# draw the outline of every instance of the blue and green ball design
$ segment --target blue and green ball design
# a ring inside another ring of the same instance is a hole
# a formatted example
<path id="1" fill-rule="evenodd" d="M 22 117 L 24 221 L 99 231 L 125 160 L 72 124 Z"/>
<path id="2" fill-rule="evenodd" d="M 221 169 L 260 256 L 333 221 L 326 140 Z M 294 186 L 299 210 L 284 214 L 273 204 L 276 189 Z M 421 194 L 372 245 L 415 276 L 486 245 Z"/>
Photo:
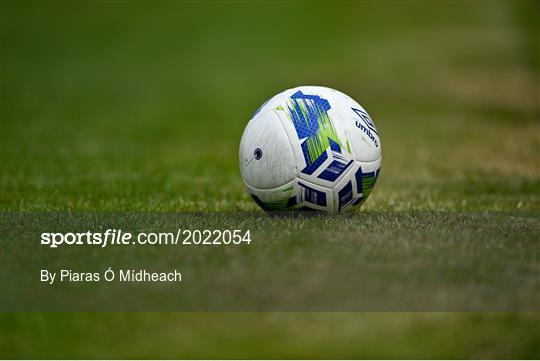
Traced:
<path id="1" fill-rule="evenodd" d="M 318 175 L 318 178 L 333 182 L 338 178 L 350 167 L 353 162 L 345 159 L 342 152 L 342 145 L 338 135 L 328 113 L 331 107 L 329 101 L 316 95 L 304 95 L 302 91 L 298 91 L 290 97 L 290 103 L 288 104 L 287 115 L 294 125 L 298 138 L 302 141 L 301 145 L 306 165 L 300 172 L 309 175 L 313 174 L 328 158 L 328 154 L 327 150 L 330 148 L 333 161 L 330 164 L 325 170 Z"/>
<path id="2" fill-rule="evenodd" d="M 283 111 L 294 126 L 306 164 L 300 171 L 304 175 L 318 178 L 333 183 L 339 181 L 340 176 L 354 167 L 355 161 L 350 159 L 351 150 L 349 141 L 342 142 L 328 112 L 331 108 L 330 102 L 326 99 L 314 94 L 304 94 L 300 89 L 290 96 L 287 104 L 278 106 L 276 110 Z M 256 203 L 266 211 L 281 211 L 299 209 L 299 210 L 323 212 L 334 207 L 329 204 L 328 193 L 334 192 L 334 186 L 330 185 L 327 191 L 316 189 L 325 187 L 311 185 L 311 183 L 302 179 L 297 179 L 294 185 L 280 191 L 284 194 L 282 198 L 272 202 L 262 201 L 256 194 L 250 194 Z M 361 205 L 367 198 L 375 185 L 380 172 L 380 168 L 370 172 L 364 172 L 362 166 L 358 166 L 352 178 L 334 194 L 338 197 L 336 210 L 340 211 L 349 206 Z M 323 171 L 319 169 L 327 164 Z"/>
<path id="3" fill-rule="evenodd" d="M 327 207 L 327 196 L 326 192 L 318 190 L 309 185 L 304 181 L 300 180 L 297 183 L 298 189 L 297 195 L 291 195 L 295 192 L 288 192 L 282 199 L 272 202 L 264 202 L 255 194 L 250 195 L 258 205 L 263 209 L 267 211 L 283 211 L 297 209 L 307 211 L 321 211 L 320 209 L 308 206 L 310 204 L 323 207 Z M 355 173 L 355 185 L 351 179 L 342 189 L 338 191 L 339 206 L 338 211 L 350 205 L 355 206 L 363 204 L 371 192 L 375 185 L 380 172 L 380 168 L 375 171 L 364 173 L 360 166 Z M 356 197 L 353 190 L 356 186 Z M 292 187 L 286 191 L 293 191 Z"/>

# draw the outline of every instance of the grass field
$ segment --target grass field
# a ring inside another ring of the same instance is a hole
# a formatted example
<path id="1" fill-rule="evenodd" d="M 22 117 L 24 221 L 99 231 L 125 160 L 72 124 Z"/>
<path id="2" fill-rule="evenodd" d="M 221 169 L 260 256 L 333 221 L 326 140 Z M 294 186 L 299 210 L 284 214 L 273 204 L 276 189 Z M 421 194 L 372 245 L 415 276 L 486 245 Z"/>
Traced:
<path id="1" fill-rule="evenodd" d="M 281 358 L 359 358 L 366 357 L 519 358 L 540 357 L 539 274 L 540 219 L 540 160 L 538 2 L 480 2 L 284 3 L 256 2 L 69 5 L 65 3 L 0 4 L 0 210 L 7 214 L 44 211 L 73 212 L 133 211 L 202 212 L 208 215 L 246 215 L 243 224 L 258 230 L 258 246 L 265 252 L 278 251 L 282 261 L 301 271 L 324 257 L 327 270 L 355 265 L 359 281 L 383 295 L 407 296 L 411 303 L 430 296 L 429 290 L 456 295 L 462 290 L 474 288 L 506 310 L 535 312 L 479 313 L 4 313 L 0 314 L 0 356 L 4 358 Z M 252 113 L 269 97 L 284 89 L 303 84 L 325 85 L 348 93 L 370 112 L 381 134 L 383 157 L 382 174 L 369 200 L 359 211 L 331 218 L 269 219 L 246 194 L 239 175 L 237 153 L 240 136 Z M 2 217 L 2 259 L 17 247 L 12 236 L 18 225 Z M 393 295 L 384 287 L 405 273 L 413 287 Z"/>

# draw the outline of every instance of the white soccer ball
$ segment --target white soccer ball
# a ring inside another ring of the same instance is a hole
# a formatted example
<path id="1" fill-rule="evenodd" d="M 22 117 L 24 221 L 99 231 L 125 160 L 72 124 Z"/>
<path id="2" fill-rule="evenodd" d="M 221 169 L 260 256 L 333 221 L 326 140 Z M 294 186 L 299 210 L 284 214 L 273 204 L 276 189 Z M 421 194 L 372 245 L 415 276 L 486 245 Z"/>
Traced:
<path id="1" fill-rule="evenodd" d="M 295 209 L 336 213 L 365 201 L 372 190 L 379 175 L 381 164 L 381 143 L 377 129 L 367 112 L 353 99 L 337 90 L 318 86 L 303 86 L 281 92 L 263 104 L 255 113 L 245 128 L 240 145 L 240 169 L 243 180 L 249 192 L 258 205 L 268 211 L 291 210 Z"/>

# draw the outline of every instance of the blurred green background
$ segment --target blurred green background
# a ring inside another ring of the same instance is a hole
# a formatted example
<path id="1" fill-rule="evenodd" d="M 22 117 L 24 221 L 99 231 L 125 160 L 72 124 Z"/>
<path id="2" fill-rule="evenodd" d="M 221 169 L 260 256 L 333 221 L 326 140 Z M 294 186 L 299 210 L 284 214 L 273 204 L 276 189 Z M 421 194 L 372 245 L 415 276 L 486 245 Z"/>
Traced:
<path id="1" fill-rule="evenodd" d="M 1 59 L 2 95 L 0 147 L 2 154 L 2 207 L 12 210 L 60 209 L 165 210 L 216 210 L 257 209 L 242 187 L 239 177 L 237 153 L 241 133 L 252 113 L 270 96 L 292 86 L 314 84 L 334 87 L 352 96 L 370 112 L 381 132 L 383 149 L 383 172 L 374 200 L 366 206 L 381 209 L 441 208 L 474 209 L 538 208 L 539 123 L 538 118 L 538 3 L 506 2 L 380 2 L 253 2 L 147 3 L 127 4 L 100 2 L 93 4 L 43 3 L 2 5 Z"/>
<path id="2" fill-rule="evenodd" d="M 382 136 L 383 168 L 380 180 L 365 206 L 354 215 L 362 225 L 363 210 L 381 215 L 389 230 L 417 234 L 410 246 L 435 247 L 445 238 L 395 221 L 395 212 L 433 211 L 464 212 L 464 238 L 480 236 L 484 230 L 467 221 L 466 212 L 501 212 L 513 220 L 502 240 L 496 237 L 484 247 L 505 247 L 515 232 L 516 243 L 528 245 L 526 259 L 512 259 L 530 271 L 538 271 L 538 244 L 531 241 L 530 229 L 540 235 L 539 2 L 476 2 L 97 2 L 1 2 L 0 7 L 0 206 L 2 211 L 81 210 L 253 211 L 258 209 L 243 188 L 238 169 L 237 148 L 243 128 L 259 105 L 276 93 L 297 85 L 325 85 L 348 93 L 369 111 Z M 252 313 L 248 314 L 1 314 L 0 343 L 2 357 L 202 358 L 353 357 L 539 357 L 539 314 L 274 314 Z M 389 261 L 408 262 L 395 253 Z M 300 227 L 294 236 L 302 238 L 306 231 Z M 468 262 L 482 261 L 481 251 Z M 538 292 L 538 281 L 531 290 Z"/>

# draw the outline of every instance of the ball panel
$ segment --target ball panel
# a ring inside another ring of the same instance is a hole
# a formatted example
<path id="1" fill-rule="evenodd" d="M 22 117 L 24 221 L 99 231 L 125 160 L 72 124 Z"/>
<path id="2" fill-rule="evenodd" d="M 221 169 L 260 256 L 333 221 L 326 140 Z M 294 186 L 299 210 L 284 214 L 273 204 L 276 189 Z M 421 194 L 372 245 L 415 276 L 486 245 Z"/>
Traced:
<path id="1" fill-rule="evenodd" d="M 263 209 L 269 211 L 275 211 L 291 209 L 297 204 L 297 180 L 295 179 L 281 186 L 269 189 L 262 189 L 253 187 L 245 182 L 244 183 L 253 200 Z"/>
<path id="2" fill-rule="evenodd" d="M 331 189 L 319 185 L 302 179 L 297 179 L 297 209 L 306 210 L 324 211 L 332 214 L 334 201 Z"/>
<path id="3" fill-rule="evenodd" d="M 360 205 L 366 201 L 374 187 L 380 173 L 381 161 L 381 157 L 379 159 L 373 162 L 355 162 L 355 163 L 350 172 L 347 173 L 346 177 L 339 182 L 333 189 L 334 197 L 334 208 L 339 212 L 351 206 L 355 206 Z"/>
<path id="4" fill-rule="evenodd" d="M 350 147 L 355 160 L 359 161 L 368 162 L 373 161 L 379 158 L 381 154 L 381 144 L 378 132 L 372 119 L 362 106 L 348 96 L 336 90 L 333 94 L 333 100 L 339 110 L 336 115 L 340 119 L 340 123 L 349 141 Z"/>
<path id="5" fill-rule="evenodd" d="M 242 176 L 245 182 L 251 186 L 257 188 L 275 188 L 287 183 L 296 177 L 296 164 L 287 135 L 284 130 L 279 119 L 273 111 L 257 114 L 248 124 L 241 139 L 240 150 L 240 167 Z"/>
<path id="6" fill-rule="evenodd" d="M 331 212 L 334 204 L 332 189 L 325 188 L 301 179 L 294 179 L 293 181 L 274 189 L 257 189 L 246 184 L 247 190 L 260 207 L 268 211 L 277 211 L 297 209 L 301 210 L 314 211 Z"/>

